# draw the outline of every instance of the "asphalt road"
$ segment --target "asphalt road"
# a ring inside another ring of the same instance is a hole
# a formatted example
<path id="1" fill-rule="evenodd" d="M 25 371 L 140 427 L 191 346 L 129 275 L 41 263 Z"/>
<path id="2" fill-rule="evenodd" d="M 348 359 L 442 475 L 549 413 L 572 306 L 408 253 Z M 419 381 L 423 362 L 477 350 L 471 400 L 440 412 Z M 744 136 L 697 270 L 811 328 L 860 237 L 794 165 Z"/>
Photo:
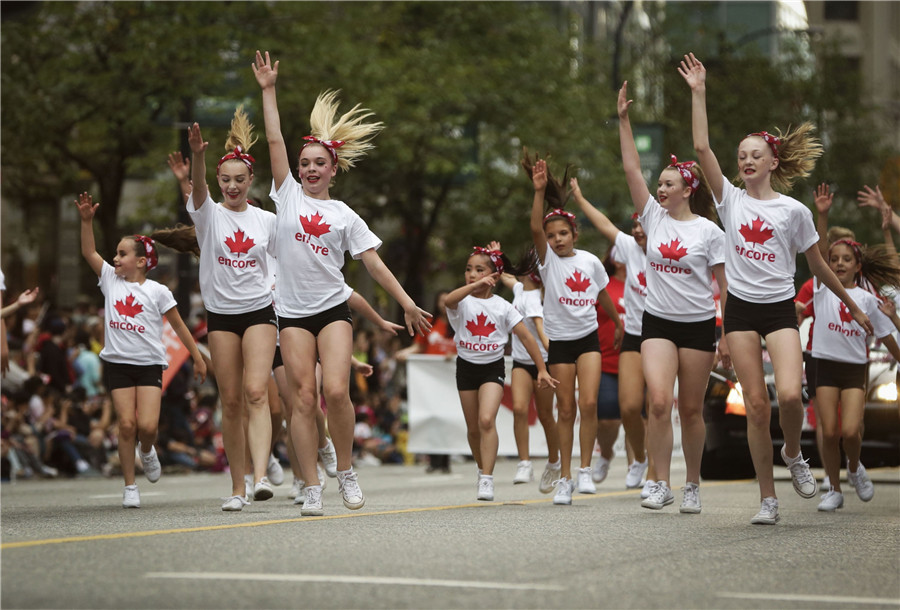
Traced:
<path id="1" fill-rule="evenodd" d="M 2 486 L 2 573 L 0 600 L 3 608 L 755 608 L 899 608 L 900 597 L 900 469 L 870 470 L 877 489 L 873 501 L 864 504 L 846 487 L 844 508 L 832 514 L 816 512 L 817 499 L 804 500 L 794 493 L 784 468 L 775 467 L 783 519 L 776 526 L 754 526 L 748 522 L 758 508 L 758 489 L 754 481 L 702 482 L 702 514 L 684 516 L 677 511 L 682 495 L 676 487 L 676 503 L 659 512 L 640 508 L 637 491 L 624 489 L 625 460 L 617 460 L 596 496 L 578 496 L 571 507 L 556 506 L 532 484 L 512 486 L 515 461 L 502 461 L 496 470 L 496 502 L 476 502 L 474 465 L 455 465 L 452 475 L 425 474 L 421 467 L 385 466 L 360 468 L 360 484 L 368 499 L 365 508 L 355 512 L 343 508 L 334 479 L 325 491 L 325 517 L 304 518 L 286 497 L 288 485 L 280 486 L 273 500 L 253 503 L 240 513 L 222 513 L 219 498 L 230 489 L 225 475 L 164 476 L 155 486 L 141 480 L 142 509 L 121 509 L 121 480 L 102 478 L 21 482 Z M 672 478 L 684 476 L 675 463 Z"/>

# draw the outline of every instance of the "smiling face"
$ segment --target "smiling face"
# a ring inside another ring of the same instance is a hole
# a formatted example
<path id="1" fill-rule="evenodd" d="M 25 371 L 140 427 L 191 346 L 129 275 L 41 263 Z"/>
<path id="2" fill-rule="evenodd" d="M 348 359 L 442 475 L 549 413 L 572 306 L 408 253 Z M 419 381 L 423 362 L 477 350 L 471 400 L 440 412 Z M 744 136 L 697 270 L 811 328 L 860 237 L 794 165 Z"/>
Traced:
<path id="1" fill-rule="evenodd" d="M 577 233 L 573 230 L 572 226 L 567 220 L 560 218 L 552 219 L 545 223 L 544 227 L 544 231 L 548 246 L 560 257 L 565 257 L 573 255 L 574 246 L 577 239 Z"/>
<path id="2" fill-rule="evenodd" d="M 738 150 L 738 163 L 739 173 L 745 184 L 761 183 L 770 179 L 771 172 L 778 166 L 778 160 L 774 155 L 771 146 L 760 136 L 749 136 L 740 142 Z"/>
<path id="3" fill-rule="evenodd" d="M 689 204 L 691 192 L 690 188 L 685 182 L 679 171 L 673 168 L 668 168 L 662 171 L 658 180 L 657 191 L 657 200 L 663 208 L 668 209 L 682 205 Z"/>
<path id="4" fill-rule="evenodd" d="M 113 260 L 116 275 L 130 280 L 134 278 L 138 271 L 146 268 L 146 257 L 138 257 L 136 253 L 135 240 L 128 238 L 122 238 L 118 244 L 116 250 L 116 254 Z"/>
<path id="5" fill-rule="evenodd" d="M 247 204 L 247 194 L 252 183 L 253 177 L 248 166 L 240 160 L 234 159 L 224 162 L 220 167 L 217 177 L 217 181 L 223 196 L 225 205 L 231 209 L 244 210 Z"/>
<path id="6" fill-rule="evenodd" d="M 337 171 L 337 166 L 334 162 L 330 152 L 323 145 L 314 143 L 306 146 L 300 152 L 298 175 L 304 190 L 308 196 L 319 199 L 328 199 L 328 188 Z"/>
<path id="7" fill-rule="evenodd" d="M 855 278 L 861 269 L 861 264 L 856 257 L 853 249 L 847 244 L 839 244 L 832 245 L 829 251 L 828 263 L 830 267 L 845 288 L 856 286 Z"/>
<path id="8" fill-rule="evenodd" d="M 644 230 L 640 221 L 636 219 L 633 222 L 631 233 L 637 244 L 642 250 L 646 251 L 647 241 L 647 236 Z"/>

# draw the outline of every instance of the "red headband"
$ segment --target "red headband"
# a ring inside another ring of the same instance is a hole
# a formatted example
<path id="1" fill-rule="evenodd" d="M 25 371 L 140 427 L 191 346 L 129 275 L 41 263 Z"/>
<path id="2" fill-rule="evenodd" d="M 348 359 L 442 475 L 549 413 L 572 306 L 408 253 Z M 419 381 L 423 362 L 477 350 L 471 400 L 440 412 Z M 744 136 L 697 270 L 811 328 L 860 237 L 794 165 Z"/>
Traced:
<path id="1" fill-rule="evenodd" d="M 775 157 L 778 158 L 778 149 L 782 142 L 780 138 L 765 131 L 760 132 L 750 133 L 747 137 L 755 136 L 760 137 L 769 145 L 772 150 Z"/>
<path id="2" fill-rule="evenodd" d="M 473 252 L 471 256 L 475 254 L 480 254 L 488 256 L 495 268 L 496 272 L 503 273 L 504 269 L 503 258 L 502 260 L 503 253 L 499 250 L 490 250 L 486 248 L 476 246 L 473 248 Z"/>
<path id="3" fill-rule="evenodd" d="M 690 168 L 696 165 L 696 161 L 691 161 L 679 163 L 675 155 L 670 154 L 671 164 L 667 167 L 676 169 L 681 175 L 685 182 L 690 188 L 692 194 L 696 192 L 700 185 L 700 181 L 698 177 L 691 172 Z"/>
<path id="4" fill-rule="evenodd" d="M 253 170 L 252 164 L 255 163 L 255 159 L 251 155 L 244 153 L 241 147 L 237 146 L 234 151 L 226 154 L 219 161 L 217 167 L 217 174 L 218 174 L 220 166 L 226 161 L 234 159 L 241 161 L 248 167 L 252 176 Z"/>
<path id="5" fill-rule="evenodd" d="M 302 146 L 301 150 L 307 146 L 314 143 L 320 144 L 328 150 L 332 157 L 334 163 L 336 164 L 338 160 L 338 156 L 336 150 L 345 144 L 345 142 L 341 140 L 323 140 L 311 135 L 309 135 L 302 138 L 308 142 Z"/>
<path id="6" fill-rule="evenodd" d="M 567 221 L 568 221 L 574 231 L 576 228 L 576 217 L 575 215 L 560 208 L 557 208 L 552 210 L 544 216 L 542 223 L 544 226 L 553 216 L 560 216 Z"/>
<path id="7" fill-rule="evenodd" d="M 134 235 L 133 239 L 143 245 L 145 250 L 147 260 L 146 269 L 148 272 L 157 266 L 158 262 L 158 256 L 154 244 L 154 240 L 146 236 L 140 235 Z"/>
<path id="8" fill-rule="evenodd" d="M 848 239 L 840 239 L 831 244 L 829 251 L 835 246 L 843 244 L 849 246 L 853 251 L 858 261 L 862 261 L 861 250 L 861 243 Z"/>

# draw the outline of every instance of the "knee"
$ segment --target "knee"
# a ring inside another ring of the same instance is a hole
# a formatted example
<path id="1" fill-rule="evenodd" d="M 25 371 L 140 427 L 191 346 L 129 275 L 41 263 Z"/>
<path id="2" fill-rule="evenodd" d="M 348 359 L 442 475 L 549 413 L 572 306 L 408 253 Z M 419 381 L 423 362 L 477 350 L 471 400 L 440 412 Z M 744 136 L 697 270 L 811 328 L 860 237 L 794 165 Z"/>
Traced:
<path id="1" fill-rule="evenodd" d="M 822 436 L 823 442 L 829 444 L 838 443 L 841 437 L 841 433 L 836 426 L 822 426 Z"/>
<path id="2" fill-rule="evenodd" d="M 798 409 L 802 408 L 802 397 L 799 390 L 788 390 L 786 391 L 779 391 L 777 395 L 780 411 L 787 409 Z"/>
<path id="3" fill-rule="evenodd" d="M 137 426 L 136 421 L 132 420 L 126 420 L 120 419 L 118 425 L 118 434 L 122 437 L 132 439 L 135 437 L 137 430 Z"/>
<path id="4" fill-rule="evenodd" d="M 558 411 L 558 417 L 560 422 L 574 422 L 575 418 L 575 410 L 574 405 L 557 405 Z"/>
<path id="5" fill-rule="evenodd" d="M 266 406 L 268 396 L 267 387 L 264 385 L 260 386 L 254 385 L 247 385 L 244 389 L 244 394 L 248 405 L 253 408 L 260 408 Z"/>
<path id="6" fill-rule="evenodd" d="M 648 416 L 655 419 L 664 419 L 670 417 L 673 404 L 673 401 L 671 397 L 667 395 L 651 395 L 648 406 Z"/>
<path id="7" fill-rule="evenodd" d="M 479 429 L 482 434 L 489 433 L 493 431 L 495 427 L 495 422 L 494 418 L 488 417 L 479 417 L 478 421 L 478 425 Z"/>
<path id="8" fill-rule="evenodd" d="M 859 425 L 854 423 L 845 423 L 842 430 L 842 438 L 852 440 L 859 440 L 861 437 L 861 429 Z"/>
<path id="9" fill-rule="evenodd" d="M 330 408 L 341 404 L 349 399 L 349 395 L 348 386 L 339 384 L 328 384 L 323 387 L 323 395 L 328 406 Z"/>

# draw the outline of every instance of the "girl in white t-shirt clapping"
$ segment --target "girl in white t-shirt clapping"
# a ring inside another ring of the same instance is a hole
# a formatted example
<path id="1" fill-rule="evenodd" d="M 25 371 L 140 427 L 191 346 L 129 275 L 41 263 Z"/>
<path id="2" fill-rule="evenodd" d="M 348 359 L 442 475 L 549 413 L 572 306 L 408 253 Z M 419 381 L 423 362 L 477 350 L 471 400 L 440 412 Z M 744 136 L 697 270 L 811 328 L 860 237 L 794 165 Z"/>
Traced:
<path id="1" fill-rule="evenodd" d="M 601 362 L 596 305 L 600 305 L 616 324 L 615 347 L 620 348 L 623 326 L 613 303 L 605 288 L 610 279 L 597 255 L 574 248 L 578 235 L 575 215 L 562 209 L 568 196 L 565 185 L 550 176 L 545 160 L 537 159 L 532 166 L 527 154 L 522 165 L 532 179 L 535 192 L 530 222 L 530 227 L 539 263 L 539 271 L 545 288 L 544 305 L 544 327 L 549 340 L 548 363 L 551 375 L 560 382 L 556 389 L 561 469 L 553 501 L 556 505 L 570 505 L 576 485 L 572 478 L 572 458 L 576 412 L 575 388 L 578 383 L 577 411 L 580 416 L 579 436 L 581 465 L 576 476 L 578 493 L 594 494 L 596 490 L 592 477 L 591 461 L 597 433 L 597 399 L 601 373 Z M 548 213 L 544 212 L 545 200 L 554 206 Z"/>
<path id="2" fill-rule="evenodd" d="M 350 360 L 353 347 L 352 320 L 347 302 L 350 292 L 341 273 L 345 251 L 363 262 L 372 277 L 402 305 L 409 334 L 430 329 L 429 314 L 419 309 L 375 251 L 382 243 L 356 212 L 343 202 L 330 198 L 329 187 L 339 168 L 346 171 L 372 147 L 370 141 L 384 125 L 364 122 L 372 113 L 357 106 L 338 117 L 336 91 L 319 95 L 310 117 L 311 131 L 299 153 L 298 181 L 292 178 L 287 150 L 281 130 L 276 94 L 278 63 L 258 51 L 252 68 L 261 90 L 266 131 L 276 192 L 276 253 L 278 269 L 275 296 L 281 347 L 289 386 L 288 407 L 292 409 L 291 431 L 308 493 L 300 512 L 304 515 L 323 515 L 322 497 L 316 468 L 318 436 L 315 414 L 316 377 L 315 363 L 322 362 L 322 393 L 328 406 L 328 422 L 337 457 L 337 478 L 345 507 L 355 511 L 363 507 L 365 500 L 351 465 L 355 416 L 349 393 Z"/>
<path id="3" fill-rule="evenodd" d="M 99 204 L 94 204 L 90 195 L 83 193 L 76 202 L 81 220 L 81 253 L 97 277 L 105 300 L 106 323 L 104 348 L 99 355 L 103 361 L 106 388 L 110 393 L 117 416 L 118 426 L 118 453 L 125 483 L 123 508 L 140 508 L 140 496 L 135 480 L 135 447 L 137 443 L 145 476 L 153 484 L 161 477 L 161 467 L 154 445 L 157 437 L 162 389 L 162 372 L 168 365 L 163 338 L 162 316 L 166 318 L 180 340 L 188 349 L 193 360 L 195 378 L 202 383 L 206 376 L 206 365 L 190 333 L 177 310 L 174 297 L 167 287 L 146 277 L 147 272 L 154 268 L 158 261 L 155 242 L 147 236 L 137 235 L 123 237 L 118 244 L 112 266 L 106 263 L 96 250 L 92 222 Z"/>
<path id="4" fill-rule="evenodd" d="M 555 387 L 556 381 L 550 377 L 537 342 L 524 324 L 523 317 L 509 302 L 493 293 L 493 288 L 505 270 L 517 274 L 504 254 L 498 249 L 476 247 L 467 262 L 465 275 L 466 285 L 449 293 L 445 301 L 449 322 L 456 332 L 457 358 L 456 381 L 467 429 L 467 439 L 478 468 L 477 499 L 487 501 L 494 500 L 493 472 L 499 446 L 496 419 L 502 398 L 505 379 L 504 351 L 510 332 L 521 341 L 537 368 L 537 382 L 539 387 Z"/>
<path id="5" fill-rule="evenodd" d="M 809 175 L 822 151 L 821 144 L 812 136 L 813 125 L 806 123 L 780 137 L 763 131 L 745 136 L 738 146 L 737 161 L 742 188 L 735 187 L 724 177 L 717 158 L 710 148 L 706 107 L 706 69 L 692 54 L 686 55 L 678 70 L 691 89 L 693 142 L 698 159 L 710 185 L 726 235 L 725 262 L 729 286 L 723 318 L 723 330 L 728 342 L 747 412 L 748 442 L 761 493 L 761 509 L 750 521 L 755 524 L 774 524 L 780 519 L 772 469 L 773 449 L 770 431 L 771 405 L 763 369 L 761 337 L 765 342 L 773 366 L 781 427 L 785 438 L 780 454 L 791 473 L 794 490 L 805 499 L 814 497 L 818 488 L 800 449 L 803 414 L 801 387 L 802 353 L 793 299 L 796 252 L 804 252 L 810 271 L 844 303 L 852 317 L 868 333 L 873 332 L 870 320 L 849 295 L 821 255 L 811 211 L 798 201 L 775 190 L 789 188 L 796 179 Z"/>
<path id="6" fill-rule="evenodd" d="M 860 459 L 863 417 L 867 383 L 868 353 L 865 330 L 850 317 L 845 305 L 817 279 L 813 298 L 816 315 L 816 326 L 812 341 L 812 353 L 816 368 L 816 397 L 819 421 L 823 434 L 822 456 L 831 487 L 822 497 L 818 510 L 830 512 L 842 507 L 844 500 L 840 482 L 841 442 L 847 458 L 848 480 L 861 500 L 866 502 L 872 499 L 875 490 Z M 846 290 L 870 318 L 876 335 L 896 360 L 900 360 L 900 348 L 891 333 L 894 329 L 891 319 L 880 310 L 881 299 L 861 286 L 867 285 L 878 291 L 885 285 L 900 286 L 900 269 L 895 254 L 882 245 L 869 248 L 849 239 L 840 239 L 827 249 L 828 264 Z"/>
<path id="7" fill-rule="evenodd" d="M 617 105 L 623 166 L 632 201 L 647 235 L 647 296 L 642 323 L 641 357 L 649 394 L 648 446 L 653 458 L 657 481 L 641 504 L 645 507 L 658 510 L 674 501 L 669 478 L 673 443 L 671 418 L 676 380 L 678 385 L 678 409 L 681 422 L 686 479 L 680 513 L 699 513 L 701 509 L 699 491 L 700 467 L 705 439 L 705 426 L 702 412 L 705 393 L 716 352 L 716 311 L 711 284 L 714 276 L 724 298 L 727 289 L 724 271 L 724 232 L 710 219 L 714 217 L 712 196 L 699 167 L 695 162 L 679 163 L 672 155 L 672 163 L 661 172 L 654 199 L 645 183 L 630 124 L 626 82 L 619 91 Z M 730 362 L 725 339 L 718 344 L 725 366 Z"/>

